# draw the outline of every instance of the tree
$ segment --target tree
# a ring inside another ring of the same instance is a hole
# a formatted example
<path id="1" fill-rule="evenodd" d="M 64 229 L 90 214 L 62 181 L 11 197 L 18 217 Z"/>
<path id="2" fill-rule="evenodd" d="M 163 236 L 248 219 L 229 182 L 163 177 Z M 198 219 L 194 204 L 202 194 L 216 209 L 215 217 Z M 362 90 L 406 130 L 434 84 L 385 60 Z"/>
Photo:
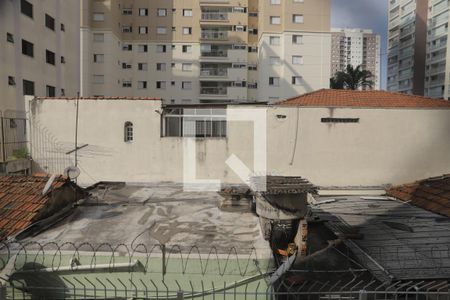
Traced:
<path id="1" fill-rule="evenodd" d="M 357 90 L 361 88 L 373 88 L 374 82 L 370 79 L 374 77 L 370 71 L 366 70 L 362 70 L 362 66 L 358 66 L 355 68 L 351 65 L 347 65 L 345 71 L 340 71 L 336 72 L 332 78 L 330 78 L 330 88 L 335 89 L 344 89 Z"/>

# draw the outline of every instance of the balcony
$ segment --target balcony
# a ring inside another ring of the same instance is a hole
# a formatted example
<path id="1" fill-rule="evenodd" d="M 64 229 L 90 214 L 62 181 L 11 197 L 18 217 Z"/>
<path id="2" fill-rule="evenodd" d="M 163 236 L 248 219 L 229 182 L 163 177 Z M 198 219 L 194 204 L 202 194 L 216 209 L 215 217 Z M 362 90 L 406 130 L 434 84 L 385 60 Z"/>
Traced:
<path id="1" fill-rule="evenodd" d="M 202 31 L 201 34 L 201 39 L 204 40 L 209 40 L 224 41 L 228 40 L 228 32 L 226 31 Z"/>
<path id="2" fill-rule="evenodd" d="M 200 77 L 226 77 L 228 74 L 228 69 L 226 68 L 204 68 L 206 69 L 201 69 L 200 73 Z"/>
<path id="3" fill-rule="evenodd" d="M 224 22 L 229 21 L 229 19 L 228 12 L 202 12 L 201 17 L 201 21 L 220 21 Z"/>
<path id="4" fill-rule="evenodd" d="M 201 57 L 205 57 L 205 58 L 209 57 L 214 58 L 226 58 L 228 55 L 228 51 L 226 50 L 216 50 L 218 51 L 205 52 L 201 52 Z"/>
<path id="5" fill-rule="evenodd" d="M 201 87 L 200 90 L 200 95 L 207 96 L 227 96 L 227 87 Z"/>

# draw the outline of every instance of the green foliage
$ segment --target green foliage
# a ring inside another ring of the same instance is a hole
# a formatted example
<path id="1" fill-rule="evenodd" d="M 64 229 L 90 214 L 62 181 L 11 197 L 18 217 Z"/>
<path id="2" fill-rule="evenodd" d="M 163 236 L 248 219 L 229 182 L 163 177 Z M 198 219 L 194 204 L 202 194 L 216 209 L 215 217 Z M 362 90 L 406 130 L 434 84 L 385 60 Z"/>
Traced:
<path id="1" fill-rule="evenodd" d="M 16 150 L 13 150 L 12 158 L 15 159 L 27 159 L 29 155 L 28 154 L 28 150 L 24 147 L 21 148 Z"/>
<path id="2" fill-rule="evenodd" d="M 373 74 L 367 70 L 362 70 L 361 64 L 355 68 L 351 65 L 347 65 L 346 70 L 344 71 L 338 71 L 330 80 L 330 88 L 335 89 L 342 89 L 357 90 L 361 88 L 373 88 L 374 83 L 371 79 L 373 78 Z"/>

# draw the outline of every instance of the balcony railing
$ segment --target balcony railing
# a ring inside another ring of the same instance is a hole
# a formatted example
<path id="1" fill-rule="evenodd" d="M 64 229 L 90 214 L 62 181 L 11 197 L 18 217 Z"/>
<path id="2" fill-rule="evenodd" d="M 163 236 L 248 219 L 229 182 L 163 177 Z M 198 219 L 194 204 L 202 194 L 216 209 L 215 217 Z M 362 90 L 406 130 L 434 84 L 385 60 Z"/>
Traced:
<path id="1" fill-rule="evenodd" d="M 226 31 L 202 31 L 201 33 L 201 37 L 202 39 L 213 40 L 227 40 L 228 38 L 228 32 Z"/>
<path id="2" fill-rule="evenodd" d="M 200 74 L 202 76 L 219 76 L 217 77 L 223 76 L 227 76 L 228 72 L 228 70 L 227 69 L 213 68 L 209 68 L 205 69 L 201 69 Z"/>
<path id="3" fill-rule="evenodd" d="M 204 21 L 228 21 L 228 13 L 226 12 L 203 12 L 201 16 L 201 20 Z"/>
<path id="4" fill-rule="evenodd" d="M 217 51 L 205 52 L 201 52 L 201 56 L 204 57 L 227 57 L 228 55 L 228 51 L 224 50 L 219 50 Z"/>
<path id="5" fill-rule="evenodd" d="M 200 90 L 200 94 L 203 95 L 212 95 L 223 96 L 227 95 L 227 88 L 225 87 L 201 87 Z"/>

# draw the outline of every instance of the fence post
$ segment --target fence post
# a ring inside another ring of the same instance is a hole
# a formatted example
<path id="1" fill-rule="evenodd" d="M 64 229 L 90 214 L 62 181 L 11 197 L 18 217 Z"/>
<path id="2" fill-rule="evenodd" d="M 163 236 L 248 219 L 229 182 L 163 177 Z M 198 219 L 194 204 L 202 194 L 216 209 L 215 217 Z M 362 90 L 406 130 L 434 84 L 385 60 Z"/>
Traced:
<path id="1" fill-rule="evenodd" d="M 180 291 L 177 291 L 177 295 L 176 299 L 179 300 L 183 300 L 184 298 L 184 292 L 182 290 L 178 290 Z"/>
<path id="2" fill-rule="evenodd" d="M 367 291 L 363 290 L 360 290 L 359 293 L 359 298 L 357 299 L 362 300 L 367 300 Z"/>

